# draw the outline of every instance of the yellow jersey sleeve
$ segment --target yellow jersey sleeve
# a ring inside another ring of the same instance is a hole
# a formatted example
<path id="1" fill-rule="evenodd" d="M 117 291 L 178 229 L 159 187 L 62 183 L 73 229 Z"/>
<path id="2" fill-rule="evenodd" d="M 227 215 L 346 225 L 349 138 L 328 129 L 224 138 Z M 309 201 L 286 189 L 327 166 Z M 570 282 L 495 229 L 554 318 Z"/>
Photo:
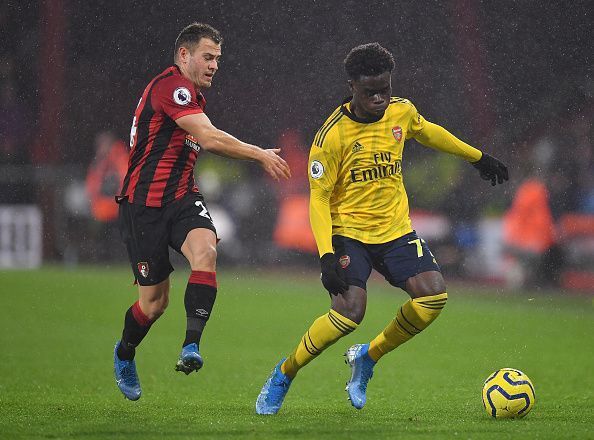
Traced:
<path id="1" fill-rule="evenodd" d="M 425 120 L 411 102 L 410 121 L 407 136 L 407 138 L 413 137 L 423 145 L 437 150 L 458 156 L 470 162 L 476 162 L 483 156 L 481 151 L 467 144 L 459 139 L 444 128 L 438 125 Z"/>
<path id="2" fill-rule="evenodd" d="M 418 111 L 414 105 L 408 100 L 403 100 L 410 105 L 409 116 L 409 122 L 408 126 L 406 139 L 414 138 L 421 133 L 424 129 L 427 123 L 425 119 Z"/>
<path id="3" fill-rule="evenodd" d="M 311 147 L 308 167 L 309 171 L 310 197 L 309 214 L 311 227 L 316 241 L 320 257 L 326 253 L 333 253 L 332 242 L 332 222 L 330 208 L 330 197 L 336 184 L 341 158 L 341 149 L 336 137 L 327 132 L 321 140 L 318 136 Z"/>

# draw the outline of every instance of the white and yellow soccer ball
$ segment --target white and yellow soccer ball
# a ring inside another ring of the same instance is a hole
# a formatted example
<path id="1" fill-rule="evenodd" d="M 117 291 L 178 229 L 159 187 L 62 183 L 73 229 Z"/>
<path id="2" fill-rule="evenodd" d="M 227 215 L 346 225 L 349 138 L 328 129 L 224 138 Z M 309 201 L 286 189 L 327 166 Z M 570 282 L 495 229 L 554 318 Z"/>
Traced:
<path id="1" fill-rule="evenodd" d="M 535 394 L 534 387 L 529 377 L 519 370 L 509 368 L 505 368 L 496 371 L 485 380 L 482 392 L 482 397 L 483 405 L 488 415 L 495 418 L 521 418 L 530 412 L 535 402 Z"/>

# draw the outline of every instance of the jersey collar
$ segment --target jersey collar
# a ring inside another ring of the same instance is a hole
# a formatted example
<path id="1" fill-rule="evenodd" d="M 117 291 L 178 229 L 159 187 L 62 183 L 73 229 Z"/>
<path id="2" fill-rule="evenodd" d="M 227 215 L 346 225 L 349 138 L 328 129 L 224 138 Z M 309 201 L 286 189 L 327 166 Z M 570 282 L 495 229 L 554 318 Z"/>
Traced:
<path id="1" fill-rule="evenodd" d="M 351 95 L 343 100 L 341 107 L 341 112 L 352 120 L 359 123 L 373 123 L 377 122 L 382 119 L 385 114 L 385 112 L 380 115 L 380 116 L 372 118 L 361 118 L 357 116 L 352 112 L 348 109 L 347 104 L 353 99 Z"/>

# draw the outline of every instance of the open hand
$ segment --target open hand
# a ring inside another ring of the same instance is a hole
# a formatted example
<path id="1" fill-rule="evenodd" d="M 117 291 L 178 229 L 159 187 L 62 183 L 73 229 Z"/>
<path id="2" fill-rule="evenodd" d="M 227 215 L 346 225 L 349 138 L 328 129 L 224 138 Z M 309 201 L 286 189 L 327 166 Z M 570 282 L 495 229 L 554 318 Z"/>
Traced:
<path id="1" fill-rule="evenodd" d="M 262 152 L 263 153 L 259 159 L 260 164 L 269 175 L 277 181 L 281 178 L 289 179 L 291 176 L 290 168 L 284 159 L 277 154 L 281 151 L 278 147 L 273 149 L 263 149 Z"/>

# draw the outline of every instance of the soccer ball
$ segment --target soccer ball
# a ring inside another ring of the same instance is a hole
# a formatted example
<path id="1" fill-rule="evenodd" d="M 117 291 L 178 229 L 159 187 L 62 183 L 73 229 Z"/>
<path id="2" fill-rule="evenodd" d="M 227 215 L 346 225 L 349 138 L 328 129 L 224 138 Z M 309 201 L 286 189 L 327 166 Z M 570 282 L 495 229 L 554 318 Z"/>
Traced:
<path id="1" fill-rule="evenodd" d="M 522 418 L 531 411 L 535 401 L 535 393 L 533 385 L 530 379 L 522 372 L 518 370 L 509 368 L 505 368 L 496 371 L 485 380 L 482 392 L 482 399 L 484 408 L 489 415 L 495 418 Z"/>

